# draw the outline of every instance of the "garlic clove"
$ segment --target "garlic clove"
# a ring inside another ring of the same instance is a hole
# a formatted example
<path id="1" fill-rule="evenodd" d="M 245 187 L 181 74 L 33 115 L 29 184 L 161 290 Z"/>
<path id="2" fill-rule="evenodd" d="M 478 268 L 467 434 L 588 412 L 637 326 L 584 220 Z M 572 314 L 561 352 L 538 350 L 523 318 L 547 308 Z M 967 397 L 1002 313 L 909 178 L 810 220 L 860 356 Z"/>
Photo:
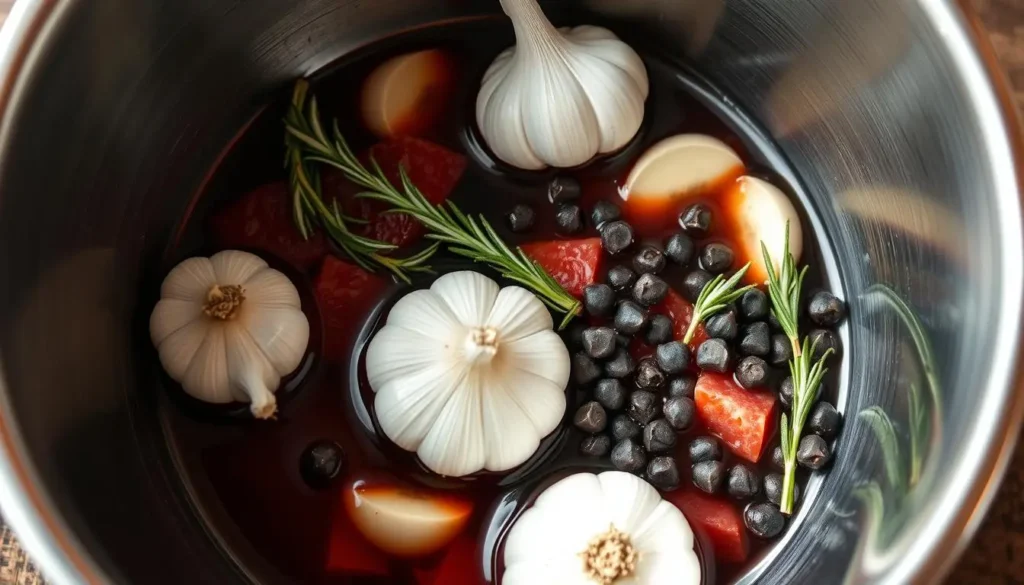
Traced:
<path id="1" fill-rule="evenodd" d="M 725 195 L 726 208 L 733 217 L 739 236 L 737 240 L 739 256 L 738 263 L 753 262 L 746 276 L 752 282 L 762 283 L 768 280 L 767 268 L 764 262 L 761 246 L 763 240 L 775 265 L 775 269 L 779 270 L 784 256 L 787 221 L 789 225 L 789 251 L 798 262 L 802 251 L 802 230 L 800 218 L 790 199 L 774 185 L 756 177 L 744 176 L 738 179 Z"/>
<path id="2" fill-rule="evenodd" d="M 430 291 L 445 301 L 459 322 L 464 324 L 473 325 L 485 323 L 499 294 L 499 287 L 496 282 L 479 273 L 470 271 L 460 271 L 447 274 L 437 279 L 430 288 Z"/>
<path id="3" fill-rule="evenodd" d="M 180 381 L 184 377 L 206 336 L 207 327 L 204 321 L 200 319 L 195 319 L 157 342 L 159 358 L 165 370 L 172 379 Z"/>
<path id="4" fill-rule="evenodd" d="M 448 363 L 450 357 L 439 351 L 437 341 L 420 333 L 400 327 L 385 327 L 380 330 L 368 346 L 365 359 L 368 380 L 372 388 L 383 388 L 393 381 L 424 369 L 431 369 L 434 365 Z"/>
<path id="5" fill-rule="evenodd" d="M 638 89 L 639 97 L 646 100 L 649 90 L 649 80 L 645 66 L 641 57 L 634 51 L 622 51 L 621 42 L 615 34 L 606 28 L 588 25 L 582 25 L 571 29 L 562 28 L 563 33 L 568 33 L 573 42 L 585 46 L 588 52 L 616 66 L 628 74 Z"/>
<path id="6" fill-rule="evenodd" d="M 407 451 L 417 451 L 432 428 L 437 425 L 437 421 L 447 402 L 463 382 L 464 371 L 443 363 L 435 362 L 424 368 L 402 374 L 381 386 L 373 386 L 376 390 L 374 406 L 379 423 L 386 436 L 393 442 Z"/>
<path id="7" fill-rule="evenodd" d="M 393 555 L 404 557 L 418 557 L 428 555 L 441 549 L 459 534 L 471 517 L 473 507 L 470 502 L 449 496 L 444 496 L 420 490 L 405 489 L 387 485 L 381 486 L 370 486 L 362 482 L 357 482 L 344 492 L 344 503 L 350 518 L 363 535 L 377 547 Z"/>
<path id="8" fill-rule="evenodd" d="M 597 476 L 605 503 L 605 509 L 609 514 L 611 522 L 620 527 L 629 527 L 632 534 L 642 521 L 647 520 L 662 500 L 658 492 L 642 479 L 631 474 L 614 474 L 602 474 Z"/>
<path id="9" fill-rule="evenodd" d="M 554 324 L 550 313 L 544 305 L 536 302 L 536 295 L 520 287 L 510 286 L 501 289 L 490 315 L 482 322 L 501 331 L 501 343 L 511 342 L 536 333 L 547 330 L 552 330 Z"/>
<path id="10" fill-rule="evenodd" d="M 394 305 L 388 315 L 387 323 L 409 332 L 417 334 L 431 340 L 449 341 L 453 331 L 460 330 L 464 328 L 456 315 L 445 301 L 434 292 L 432 288 L 427 290 L 419 290 L 411 292 Z"/>
<path id="11" fill-rule="evenodd" d="M 514 380 L 506 381 L 506 377 L 490 371 L 488 376 L 483 380 L 485 390 L 483 394 L 481 413 L 486 455 L 484 467 L 491 471 L 504 471 L 515 467 L 528 459 L 538 448 L 541 437 L 545 436 L 553 430 L 548 419 L 553 418 L 545 416 L 539 420 L 540 429 L 533 419 L 540 410 L 542 415 L 553 411 L 533 408 L 531 413 L 523 409 L 518 394 L 524 389 Z M 549 388 L 532 387 L 529 391 L 549 393 Z M 563 396 L 563 408 L 556 412 L 564 412 L 564 392 L 556 392 Z M 553 423 L 556 427 L 561 416 Z M 528 397 L 526 404 L 533 403 Z"/>
<path id="12" fill-rule="evenodd" d="M 447 58 L 441 50 L 432 49 L 396 56 L 386 61 L 375 69 L 366 80 L 361 97 L 361 110 L 364 123 L 373 133 L 382 138 L 416 134 L 426 129 L 442 109 L 453 79 Z"/>
<path id="13" fill-rule="evenodd" d="M 249 253 L 233 250 L 226 250 L 217 253 L 210 257 L 209 261 L 214 273 L 216 282 L 222 285 L 243 284 L 256 273 L 268 267 L 267 263 L 259 257 Z"/>
<path id="14" fill-rule="evenodd" d="M 309 334 L 309 323 L 304 314 L 298 309 L 273 305 L 265 306 L 252 305 L 239 321 L 247 330 L 256 344 L 281 377 L 297 369 L 308 346 Z"/>
<path id="15" fill-rule="evenodd" d="M 224 404 L 233 401 L 232 388 L 228 374 L 228 367 L 225 343 L 225 333 L 222 327 L 207 328 L 202 342 L 198 347 L 181 381 L 183 389 L 189 394 L 207 402 Z"/>
<path id="16" fill-rule="evenodd" d="M 724 184 L 743 173 L 744 166 L 742 160 L 727 144 L 713 137 L 699 134 L 680 134 L 662 140 L 644 152 L 631 171 L 622 190 L 622 196 L 629 204 L 652 200 L 677 200 L 688 195 L 698 194 L 706 187 Z"/>
<path id="17" fill-rule="evenodd" d="M 173 268 L 165 278 L 161 286 L 161 299 L 169 298 L 199 302 L 205 302 L 208 291 L 213 285 L 217 284 L 216 276 L 209 258 L 195 257 L 185 260 Z"/>
<path id="18" fill-rule="evenodd" d="M 509 354 L 505 361 L 515 363 L 517 370 L 531 372 L 537 376 L 547 380 L 560 389 L 564 389 L 568 382 L 570 371 L 569 353 L 564 343 L 558 335 L 552 331 L 548 330 L 517 340 L 503 344 L 503 349 Z"/>
<path id="19" fill-rule="evenodd" d="M 459 477 L 473 473 L 485 467 L 486 458 L 481 400 L 480 383 L 477 372 L 468 368 L 461 373 L 458 390 L 451 394 L 424 438 L 417 451 L 418 456 L 428 468 L 441 475 Z M 465 384 L 471 384 L 476 387 L 466 388 Z"/>
<path id="20" fill-rule="evenodd" d="M 645 556 L 638 568 L 637 581 L 641 583 L 701 583 L 701 568 L 699 559 L 694 551 L 694 536 L 685 517 L 679 509 L 667 501 L 661 501 L 641 525 L 632 532 L 633 543 L 641 550 L 652 551 L 666 551 L 650 553 Z"/>
<path id="21" fill-rule="evenodd" d="M 604 501 L 600 483 L 594 474 L 580 473 L 568 477 L 556 483 L 541 493 L 531 507 L 525 511 L 507 537 L 504 550 L 506 567 L 540 558 L 577 557 L 585 548 L 592 535 L 601 533 L 608 528 L 606 516 L 595 512 L 593 506 L 600 506 Z M 545 504 L 546 500 L 557 504 Z"/>
<path id="22" fill-rule="evenodd" d="M 530 144 L 523 118 L 522 104 L 520 94 L 512 89 L 524 83 L 522 72 L 513 66 L 512 62 L 515 55 L 514 48 L 502 52 L 487 71 L 477 100 L 477 123 L 482 132 L 484 128 L 500 128 L 500 131 L 488 132 L 484 139 L 497 158 L 524 170 L 539 170 L 549 166 L 536 155 Z"/>
<path id="23" fill-rule="evenodd" d="M 288 278 L 279 271 L 271 269 L 265 269 L 256 272 L 241 282 L 246 291 L 247 301 L 260 306 L 266 306 L 275 305 L 285 307 L 301 308 L 301 301 L 298 291 Z"/>
<path id="24" fill-rule="evenodd" d="M 169 336 L 203 315 L 203 309 L 201 304 L 195 301 L 188 301 L 172 298 L 159 300 L 150 318 L 150 331 L 152 343 L 157 346 Z"/>

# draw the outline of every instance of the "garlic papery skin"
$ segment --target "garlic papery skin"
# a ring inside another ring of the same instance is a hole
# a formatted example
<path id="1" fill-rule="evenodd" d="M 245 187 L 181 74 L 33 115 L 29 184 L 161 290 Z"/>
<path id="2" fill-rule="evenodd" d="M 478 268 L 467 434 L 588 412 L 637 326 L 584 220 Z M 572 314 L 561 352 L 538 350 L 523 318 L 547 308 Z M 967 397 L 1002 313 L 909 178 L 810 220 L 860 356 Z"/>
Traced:
<path id="1" fill-rule="evenodd" d="M 562 339 L 553 330 L 553 321 L 547 307 L 532 293 L 518 286 L 500 288 L 493 280 L 472 271 L 453 272 L 437 279 L 429 289 L 413 291 L 393 306 L 384 325 L 371 340 L 365 358 L 367 377 L 375 394 L 374 411 L 385 435 L 401 448 L 416 453 L 427 468 L 443 476 L 464 476 L 484 469 L 495 472 L 509 470 L 525 462 L 538 448 L 541 439 L 558 428 L 566 408 L 565 388 L 569 378 L 570 358 Z"/>
<path id="2" fill-rule="evenodd" d="M 306 351 L 309 340 L 309 322 L 302 311 L 298 291 L 289 279 L 257 256 L 246 252 L 227 250 L 208 257 L 189 258 L 172 269 L 162 283 L 160 297 L 150 317 L 150 334 L 164 369 L 189 395 L 208 403 L 250 402 L 253 416 L 262 419 L 272 418 L 276 411 L 275 393 L 282 378 L 298 367 Z"/>
<path id="3" fill-rule="evenodd" d="M 642 123 L 649 84 L 646 68 L 638 54 L 607 29 L 591 26 L 555 29 L 534 0 L 500 0 L 504 10 L 511 19 L 515 30 L 516 45 L 500 53 L 484 75 L 476 106 L 477 123 L 483 137 L 495 156 L 513 166 L 528 170 L 582 165 L 597 155 L 613 152 L 625 146 L 637 133 Z"/>
<path id="4" fill-rule="evenodd" d="M 562 479 L 541 493 L 533 504 L 513 525 L 505 542 L 503 585 L 695 585 L 701 584 L 701 565 L 694 548 L 694 536 L 690 526 L 680 510 L 662 499 L 654 487 L 634 475 L 616 470 L 599 474 L 579 473 Z"/>

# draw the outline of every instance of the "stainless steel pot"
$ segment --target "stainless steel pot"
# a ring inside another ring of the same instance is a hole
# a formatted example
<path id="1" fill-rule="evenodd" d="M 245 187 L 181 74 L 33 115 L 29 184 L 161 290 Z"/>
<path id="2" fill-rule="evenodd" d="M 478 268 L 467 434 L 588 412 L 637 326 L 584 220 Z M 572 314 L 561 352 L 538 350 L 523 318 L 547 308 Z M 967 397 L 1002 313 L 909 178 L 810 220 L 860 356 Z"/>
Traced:
<path id="1" fill-rule="evenodd" d="M 948 0 L 583 0 L 546 3 L 548 13 L 569 23 L 602 18 L 623 30 L 658 40 L 668 52 L 687 59 L 729 94 L 767 130 L 798 172 L 825 238 L 834 251 L 852 315 L 845 341 L 847 382 L 841 394 L 847 424 L 832 473 L 811 482 L 806 502 L 782 544 L 741 580 L 769 583 L 933 582 L 944 573 L 980 522 L 1016 437 L 1024 400 L 1017 391 L 1022 282 L 1018 128 L 990 54 L 963 10 Z M 137 293 L 196 189 L 226 143 L 270 96 L 300 76 L 375 38 L 436 21 L 497 13 L 496 0 L 403 1 L 275 0 L 21 0 L 0 32 L 0 278 L 0 499 L 3 511 L 47 574 L 57 583 L 235 583 L 248 579 L 197 517 L 175 474 L 155 413 L 155 385 L 147 369 L 132 361 L 134 343 L 144 343 L 146 307 L 137 305 Z"/>

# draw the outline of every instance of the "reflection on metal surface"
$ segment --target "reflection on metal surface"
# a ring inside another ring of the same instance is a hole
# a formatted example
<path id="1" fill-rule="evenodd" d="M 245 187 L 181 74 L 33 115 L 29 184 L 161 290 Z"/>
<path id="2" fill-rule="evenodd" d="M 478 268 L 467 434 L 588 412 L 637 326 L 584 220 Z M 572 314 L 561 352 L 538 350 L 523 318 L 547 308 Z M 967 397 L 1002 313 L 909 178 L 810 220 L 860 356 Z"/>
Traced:
<path id="1" fill-rule="evenodd" d="M 876 477 L 854 488 L 851 494 L 861 502 L 865 513 L 865 528 L 858 552 L 863 562 L 851 564 L 847 578 L 862 570 L 867 578 L 882 573 L 895 559 L 891 553 L 902 549 L 891 546 L 896 539 L 908 537 L 904 529 L 909 516 L 918 509 L 915 494 L 927 460 L 940 460 L 942 444 L 942 393 L 931 342 L 923 325 L 911 307 L 891 288 L 878 284 L 869 288 L 864 296 L 865 305 L 895 313 L 903 326 L 902 335 L 906 342 L 895 346 L 901 355 L 893 357 L 900 365 L 911 364 L 895 382 L 906 403 L 884 408 L 878 404 L 861 410 L 852 424 L 865 424 L 871 429 L 881 452 L 882 470 L 875 473 Z M 907 350 L 917 359 L 909 360 L 903 350 Z"/>
<path id="2" fill-rule="evenodd" d="M 676 44 L 683 54 L 694 57 L 700 54 L 711 40 L 725 11 L 725 0 L 707 0 L 693 1 L 671 0 L 586 0 L 586 6 L 603 16 L 626 22 L 657 23 L 656 28 L 663 38 L 658 40 Z"/>

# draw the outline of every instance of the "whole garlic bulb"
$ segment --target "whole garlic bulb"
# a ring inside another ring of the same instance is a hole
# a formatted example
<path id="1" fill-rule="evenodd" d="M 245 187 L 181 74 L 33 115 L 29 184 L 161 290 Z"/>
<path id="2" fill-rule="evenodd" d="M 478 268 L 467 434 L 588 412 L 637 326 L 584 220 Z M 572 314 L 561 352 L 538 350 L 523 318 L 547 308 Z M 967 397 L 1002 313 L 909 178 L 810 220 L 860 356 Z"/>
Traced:
<path id="1" fill-rule="evenodd" d="M 606 29 L 593 26 L 582 26 L 557 30 L 548 21 L 535 0 L 501 0 L 502 6 L 513 22 L 517 44 L 500 54 L 485 73 L 476 106 L 477 123 L 486 142 L 498 158 L 521 169 L 537 170 L 548 166 L 567 167 L 581 165 L 597 155 L 615 151 L 626 145 L 638 132 L 644 115 L 644 104 L 650 89 L 645 65 L 635 51 Z"/>
<path id="2" fill-rule="evenodd" d="M 429 469 L 444 476 L 464 476 L 481 470 L 504 471 L 524 463 L 539 447 L 540 440 L 558 427 L 566 408 L 565 390 L 569 375 L 569 354 L 560 337 L 552 330 L 553 322 L 547 307 L 532 293 L 518 286 L 500 287 L 492 280 L 475 272 L 461 271 L 439 277 L 428 290 L 417 290 L 400 299 L 389 313 L 386 324 L 372 339 L 366 353 L 366 375 L 375 394 L 375 413 L 385 434 L 401 448 L 415 452 Z"/>
<path id="3" fill-rule="evenodd" d="M 699 585 L 701 581 L 701 566 L 694 548 L 694 535 L 683 513 L 672 504 L 663 500 L 654 487 L 634 475 L 617 470 L 598 474 L 580 473 L 566 477 L 545 490 L 514 524 L 505 542 L 504 554 L 505 570 L 502 580 L 503 585 Z"/>
<path id="4" fill-rule="evenodd" d="M 277 410 L 274 394 L 282 377 L 297 369 L 307 348 L 309 337 L 309 322 L 302 311 L 298 291 L 287 277 L 253 254 L 228 249 L 209 257 L 196 257 L 185 260 L 173 268 L 162 283 L 161 297 L 150 316 L 150 333 L 164 369 L 191 396 L 208 403 L 250 402 L 253 415 L 262 419 L 271 418 Z"/>

